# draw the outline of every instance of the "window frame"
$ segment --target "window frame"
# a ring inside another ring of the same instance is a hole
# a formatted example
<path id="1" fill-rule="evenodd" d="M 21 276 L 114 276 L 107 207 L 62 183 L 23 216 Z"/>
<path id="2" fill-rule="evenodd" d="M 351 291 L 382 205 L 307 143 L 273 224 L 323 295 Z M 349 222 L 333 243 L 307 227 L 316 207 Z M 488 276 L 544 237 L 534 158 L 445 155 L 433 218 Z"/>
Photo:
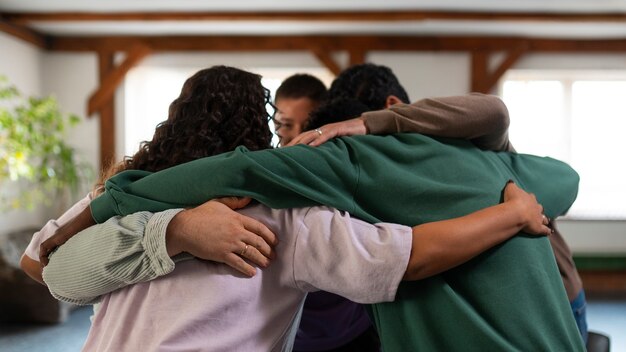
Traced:
<path id="1" fill-rule="evenodd" d="M 514 69 L 508 71 L 499 82 L 497 89 L 498 95 L 504 98 L 504 86 L 507 81 L 559 81 L 563 86 L 563 105 L 562 107 L 565 120 L 563 127 L 569 131 L 566 135 L 567 151 L 567 162 L 574 160 L 574 133 L 572 125 L 574 121 L 574 104 L 573 100 L 574 82 L 589 81 L 626 82 L 626 70 L 615 70 L 571 69 L 564 70 L 552 69 Z M 595 220 L 599 221 L 612 220 L 626 220 L 626 210 L 616 214 L 605 213 L 603 215 L 599 209 L 590 213 L 586 213 L 579 209 L 575 209 L 573 213 L 563 217 L 568 220 Z M 615 179 L 615 184 L 619 186 L 619 180 Z M 576 208 L 576 202 L 573 207 Z"/>

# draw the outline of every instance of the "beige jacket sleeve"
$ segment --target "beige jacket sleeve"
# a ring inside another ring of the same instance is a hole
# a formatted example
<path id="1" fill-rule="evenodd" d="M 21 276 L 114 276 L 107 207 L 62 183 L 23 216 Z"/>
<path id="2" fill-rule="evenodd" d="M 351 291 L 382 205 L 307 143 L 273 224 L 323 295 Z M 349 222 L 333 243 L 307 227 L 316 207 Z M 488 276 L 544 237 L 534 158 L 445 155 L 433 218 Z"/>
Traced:
<path id="1" fill-rule="evenodd" d="M 411 132 L 443 137 L 468 139 L 481 149 L 500 151 L 514 151 L 508 137 L 509 118 L 508 110 L 502 100 L 496 96 L 477 93 L 467 94 L 469 95 L 435 98 L 426 98 L 411 104 L 395 104 L 388 109 L 364 113 L 362 117 L 370 134 L 385 134 L 407 132 Z"/>

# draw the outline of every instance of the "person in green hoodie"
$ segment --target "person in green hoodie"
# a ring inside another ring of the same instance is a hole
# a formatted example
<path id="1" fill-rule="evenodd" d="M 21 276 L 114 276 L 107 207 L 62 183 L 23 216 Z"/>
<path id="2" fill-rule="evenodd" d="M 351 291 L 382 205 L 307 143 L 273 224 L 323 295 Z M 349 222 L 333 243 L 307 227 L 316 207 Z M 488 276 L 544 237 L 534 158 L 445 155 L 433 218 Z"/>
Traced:
<path id="1" fill-rule="evenodd" d="M 194 206 L 221 195 L 249 196 L 273 208 L 289 208 L 320 204 L 328 204 L 370 222 L 386 221 L 404 224 L 417 224 L 460 216 L 500 202 L 499 186 L 511 178 L 524 189 L 535 194 L 549 217 L 561 215 L 570 207 L 576 196 L 578 176 L 569 166 L 553 159 L 517 154 L 480 151 L 466 141 L 437 139 L 415 134 L 401 134 L 387 137 L 364 136 L 335 139 L 316 148 L 302 146 L 253 152 L 241 147 L 230 153 L 194 161 L 153 174 L 141 171 L 126 171 L 108 180 L 104 194 L 91 203 L 91 213 L 96 221 L 101 222 L 114 215 L 127 215 L 141 210 L 158 211 L 182 205 Z M 547 240 L 531 240 L 523 236 L 518 236 L 458 267 L 428 279 L 401 284 L 394 302 L 372 305 L 372 313 L 385 350 L 393 351 L 447 350 L 517 350 L 580 351 L 584 350 Z"/>
<path id="2" fill-rule="evenodd" d="M 270 207 L 287 208 L 326 203 L 370 222 L 383 220 L 405 224 L 417 224 L 460 216 L 500 202 L 500 186 L 511 178 L 523 188 L 536 194 L 548 217 L 556 217 L 568 209 L 576 197 L 578 177 L 567 165 L 549 158 L 481 151 L 466 141 L 433 138 L 414 134 L 401 134 L 387 137 L 363 136 L 336 139 L 314 149 L 305 146 L 253 152 L 241 147 L 230 153 L 194 161 L 156 173 L 128 170 L 107 181 L 106 192 L 91 203 L 91 214 L 99 223 L 116 214 L 124 215 L 143 210 L 158 211 L 183 205 L 193 206 L 220 195 L 249 196 Z M 394 302 L 372 305 L 372 311 L 383 347 L 387 351 L 454 350 L 584 350 L 569 308 L 548 241 L 518 236 L 459 267 L 428 279 L 401 284 Z"/>
<path id="3" fill-rule="evenodd" d="M 353 66 L 343 71 L 335 80 L 329 90 L 329 100 L 352 99 L 362 104 L 365 111 L 358 118 L 338 123 L 337 119 L 341 114 L 334 113 L 318 124 L 318 129 L 302 134 L 291 141 L 289 145 L 301 143 L 316 146 L 331 138 L 344 135 L 355 135 L 364 134 L 369 130 L 391 133 L 402 133 L 411 132 L 450 137 L 468 138 L 481 149 L 500 151 L 515 151 L 508 137 L 509 116 L 508 111 L 502 102 L 497 110 L 499 98 L 473 93 L 466 96 L 429 99 L 422 99 L 409 105 L 408 95 L 391 69 L 385 66 L 368 63 Z M 569 300 L 572 312 L 583 340 L 587 342 L 586 300 L 582 282 L 575 265 L 572 252 L 556 224 L 552 221 L 551 226 L 555 232 L 549 238 L 565 290 Z M 495 113 L 498 118 L 487 121 L 478 117 Z M 459 119 L 458 111 L 463 111 L 465 116 Z M 432 114 L 423 114 L 430 110 Z"/>

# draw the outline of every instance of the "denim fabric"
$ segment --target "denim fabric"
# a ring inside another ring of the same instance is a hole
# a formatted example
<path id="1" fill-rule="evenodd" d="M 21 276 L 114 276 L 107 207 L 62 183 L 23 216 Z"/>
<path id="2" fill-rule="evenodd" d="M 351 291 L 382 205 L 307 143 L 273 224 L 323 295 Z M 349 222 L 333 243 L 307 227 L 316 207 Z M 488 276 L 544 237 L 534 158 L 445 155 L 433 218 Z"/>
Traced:
<path id="1" fill-rule="evenodd" d="M 586 345 L 588 338 L 588 330 L 586 316 L 586 300 L 584 290 L 581 290 L 575 299 L 571 302 L 571 306 L 576 323 L 583 339 Z"/>

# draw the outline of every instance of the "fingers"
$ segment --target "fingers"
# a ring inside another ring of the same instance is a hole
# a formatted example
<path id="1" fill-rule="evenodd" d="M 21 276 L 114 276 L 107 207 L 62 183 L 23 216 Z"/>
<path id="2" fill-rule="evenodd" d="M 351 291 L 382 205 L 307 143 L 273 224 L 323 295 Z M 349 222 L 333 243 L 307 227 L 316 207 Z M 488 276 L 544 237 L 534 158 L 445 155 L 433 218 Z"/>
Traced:
<path id="1" fill-rule="evenodd" d="M 236 197 L 233 196 L 229 197 L 225 197 L 214 199 L 214 200 L 226 205 L 227 206 L 233 210 L 243 208 L 248 205 L 251 201 L 251 197 Z"/>
<path id="2" fill-rule="evenodd" d="M 549 227 L 544 225 L 542 225 L 540 231 L 538 231 L 537 235 L 540 235 L 547 236 L 551 235 L 552 231 L 553 230 Z"/>
<path id="3" fill-rule="evenodd" d="M 48 265 L 49 261 L 49 256 L 58 246 L 62 245 L 65 241 L 59 241 L 58 236 L 54 235 L 40 244 L 39 259 L 40 263 L 44 266 Z"/>
<path id="4" fill-rule="evenodd" d="M 322 128 L 320 128 L 313 131 L 316 135 L 314 137 L 311 141 L 307 143 L 309 146 L 315 147 L 320 145 L 324 143 L 330 139 L 336 136 L 336 133 L 331 128 L 327 128 L 325 131 L 327 132 L 322 132 Z"/>
<path id="5" fill-rule="evenodd" d="M 267 268 L 270 264 L 270 257 L 276 256 L 275 255 L 271 248 L 261 248 L 259 241 L 255 244 L 241 243 L 242 249 L 237 253 L 240 257 L 248 260 L 254 264 L 262 268 Z"/>
<path id="6" fill-rule="evenodd" d="M 551 219 L 544 214 L 544 208 L 538 201 L 534 193 L 528 193 L 517 186 L 513 181 L 509 180 L 506 185 L 504 191 L 504 201 L 515 201 L 521 205 L 520 211 L 526 213 L 526 225 L 523 229 L 524 232 L 534 235 L 541 236 L 549 236 L 553 231 L 551 227 L 550 228 Z"/>
<path id="7" fill-rule="evenodd" d="M 269 246 L 265 248 L 260 248 L 265 242 L 261 240 L 259 236 L 253 235 L 258 239 L 255 244 L 251 244 L 243 242 L 239 242 L 239 247 L 236 252 L 232 252 L 225 258 L 224 263 L 244 274 L 250 277 L 254 276 L 256 273 L 256 269 L 251 264 L 264 268 L 268 267 L 270 263 L 269 257 L 274 255 L 274 254 Z M 263 253 L 265 250 L 267 254 Z"/>
<path id="8" fill-rule="evenodd" d="M 308 137 L 309 132 L 305 132 L 301 133 L 290 141 L 290 142 L 284 145 L 285 146 L 291 146 L 299 144 L 306 144 L 308 143 L 303 141 L 310 137 Z"/>
<path id="9" fill-rule="evenodd" d="M 49 261 L 48 256 L 51 251 L 47 248 L 44 248 L 42 243 L 42 247 L 40 247 L 39 260 L 41 264 L 41 265 L 45 267 L 48 263 Z"/>
<path id="10" fill-rule="evenodd" d="M 252 218 L 242 215 L 241 216 L 241 220 L 244 228 L 254 234 L 260 237 L 266 244 L 270 246 L 274 246 L 278 243 L 278 239 L 276 235 L 266 226 L 262 223 Z"/>
<path id="11" fill-rule="evenodd" d="M 534 221 L 534 225 L 530 224 L 525 230 L 527 232 L 534 235 L 541 236 L 547 236 L 551 235 L 554 231 L 550 225 L 552 220 L 546 216 L 543 212 L 543 208 L 539 203 L 537 206 L 537 214 Z"/>
<path id="12" fill-rule="evenodd" d="M 241 251 L 239 254 L 241 255 L 249 251 L 252 251 L 252 248 L 265 258 L 267 259 L 267 261 L 263 260 L 262 263 L 267 264 L 263 266 L 269 265 L 269 260 L 274 258 L 275 254 L 273 250 L 273 245 L 269 243 L 266 239 L 252 232 L 244 232 L 241 237 L 241 241 L 244 245 L 248 245 L 249 248 L 241 247 Z M 259 260 L 259 265 L 261 262 Z"/>
<path id="13" fill-rule="evenodd" d="M 256 269 L 251 265 L 245 261 L 242 257 L 234 253 L 230 253 L 232 254 L 228 255 L 224 262 L 226 264 L 238 271 L 249 277 L 253 277 L 256 273 Z"/>
<path id="14" fill-rule="evenodd" d="M 549 226 L 550 222 L 550 219 L 544 214 L 542 214 L 542 224 L 546 226 Z"/>
<path id="15" fill-rule="evenodd" d="M 314 131 L 310 131 L 304 132 L 299 135 L 289 142 L 286 146 L 291 146 L 299 144 L 303 144 L 310 145 L 319 138 L 322 138 L 323 134 L 324 133 L 321 134 L 315 130 Z M 318 143 L 317 145 L 321 144 L 322 143 Z M 317 129 L 320 130 L 321 132 L 321 129 Z"/>

